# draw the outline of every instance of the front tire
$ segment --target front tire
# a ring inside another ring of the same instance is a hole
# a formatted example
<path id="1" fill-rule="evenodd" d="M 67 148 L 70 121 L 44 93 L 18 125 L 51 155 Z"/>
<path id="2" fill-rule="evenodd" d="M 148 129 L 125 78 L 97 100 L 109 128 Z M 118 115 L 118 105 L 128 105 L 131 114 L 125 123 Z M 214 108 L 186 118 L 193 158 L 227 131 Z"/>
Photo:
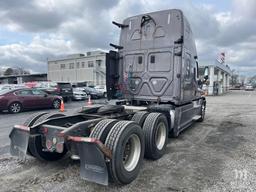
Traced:
<path id="1" fill-rule="evenodd" d="M 17 113 L 18 113 L 22 111 L 22 104 L 18 102 L 14 102 L 10 104 L 8 108 L 9 113 L 14 113 L 12 114 Z"/>
<path id="2" fill-rule="evenodd" d="M 114 181 L 121 184 L 127 184 L 132 182 L 136 178 L 138 174 L 142 164 L 144 153 L 144 136 L 143 131 L 140 126 L 136 123 L 131 121 L 120 121 L 115 124 L 109 133 L 106 140 L 105 144 L 112 152 L 112 157 L 109 163 L 107 164 L 109 172 L 110 178 Z"/>

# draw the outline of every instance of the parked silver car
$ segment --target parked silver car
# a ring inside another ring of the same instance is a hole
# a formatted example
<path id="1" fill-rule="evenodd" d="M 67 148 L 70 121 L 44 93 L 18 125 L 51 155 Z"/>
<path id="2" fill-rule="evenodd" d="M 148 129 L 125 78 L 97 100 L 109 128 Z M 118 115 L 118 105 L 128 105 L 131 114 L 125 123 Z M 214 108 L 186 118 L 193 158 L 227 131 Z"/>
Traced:
<path id="1" fill-rule="evenodd" d="M 246 85 L 245 87 L 245 91 L 253 91 L 254 89 L 252 85 Z"/>
<path id="2" fill-rule="evenodd" d="M 84 89 L 80 88 L 73 88 L 73 100 L 85 100 L 88 96 L 86 92 L 85 93 Z"/>

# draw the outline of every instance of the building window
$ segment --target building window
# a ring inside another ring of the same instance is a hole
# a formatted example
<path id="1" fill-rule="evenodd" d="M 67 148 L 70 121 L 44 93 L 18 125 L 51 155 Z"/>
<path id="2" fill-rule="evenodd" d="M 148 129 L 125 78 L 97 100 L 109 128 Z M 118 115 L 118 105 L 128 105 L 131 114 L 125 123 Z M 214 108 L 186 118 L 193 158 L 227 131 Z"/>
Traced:
<path id="1" fill-rule="evenodd" d="M 85 62 L 82 62 L 81 64 L 82 66 L 80 67 L 85 68 Z"/>
<path id="2" fill-rule="evenodd" d="M 80 63 L 78 61 L 76 64 L 76 68 L 80 68 Z"/>
<path id="3" fill-rule="evenodd" d="M 99 67 L 101 67 L 101 60 L 96 60 L 96 65 Z"/>
<path id="4" fill-rule="evenodd" d="M 60 69 L 65 69 L 65 64 L 60 64 Z"/>
<path id="5" fill-rule="evenodd" d="M 94 67 L 94 65 L 93 61 L 88 61 L 88 67 L 90 68 Z"/>
<path id="6" fill-rule="evenodd" d="M 69 65 L 69 69 L 74 69 L 74 63 L 70 63 Z"/>

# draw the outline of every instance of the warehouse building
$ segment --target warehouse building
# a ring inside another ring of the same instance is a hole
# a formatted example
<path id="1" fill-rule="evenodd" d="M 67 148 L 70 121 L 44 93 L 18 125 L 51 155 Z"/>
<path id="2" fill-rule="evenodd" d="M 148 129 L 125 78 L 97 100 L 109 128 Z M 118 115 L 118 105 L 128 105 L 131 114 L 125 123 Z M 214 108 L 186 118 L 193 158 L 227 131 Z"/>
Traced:
<path id="1" fill-rule="evenodd" d="M 87 85 L 105 85 L 106 81 L 106 53 L 101 51 L 92 51 L 85 54 L 75 54 L 53 59 L 48 59 L 48 80 L 51 81 L 59 82 L 82 83 L 87 83 Z"/>
<path id="2" fill-rule="evenodd" d="M 46 81 L 47 79 L 47 74 L 45 73 L 41 73 L 43 74 L 28 74 L 14 75 L 4 76 L 0 76 L 0 84 L 21 84 L 29 82 L 42 81 Z"/>

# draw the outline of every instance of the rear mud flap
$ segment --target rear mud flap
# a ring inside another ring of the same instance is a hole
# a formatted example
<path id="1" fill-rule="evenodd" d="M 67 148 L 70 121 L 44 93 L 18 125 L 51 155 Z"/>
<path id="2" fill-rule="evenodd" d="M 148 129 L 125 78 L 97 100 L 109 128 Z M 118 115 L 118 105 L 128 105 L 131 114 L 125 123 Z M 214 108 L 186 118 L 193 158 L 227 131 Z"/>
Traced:
<path id="1" fill-rule="evenodd" d="M 20 159 L 24 160 L 26 156 L 28 145 L 30 133 L 27 131 L 26 131 L 19 129 L 13 128 L 9 136 L 9 137 L 11 141 L 10 148 L 10 154 L 14 156 L 18 156 Z"/>
<path id="2" fill-rule="evenodd" d="M 97 144 L 93 143 L 81 142 L 82 143 L 77 143 L 79 151 L 80 161 L 80 175 L 82 179 L 104 185 L 108 185 L 108 173 L 106 164 L 104 156 L 100 149 L 98 148 Z"/>

